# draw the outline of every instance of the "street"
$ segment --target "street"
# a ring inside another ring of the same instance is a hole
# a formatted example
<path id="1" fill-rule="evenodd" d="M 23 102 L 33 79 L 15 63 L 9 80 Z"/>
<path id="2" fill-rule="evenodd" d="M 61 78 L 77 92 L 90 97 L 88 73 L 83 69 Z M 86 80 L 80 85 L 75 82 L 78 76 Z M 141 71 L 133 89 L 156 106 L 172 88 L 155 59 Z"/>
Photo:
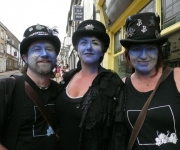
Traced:
<path id="1" fill-rule="evenodd" d="M 10 75 L 22 75 L 20 71 L 18 70 L 12 70 L 14 71 L 1 72 L 0 73 L 0 79 L 10 77 Z"/>

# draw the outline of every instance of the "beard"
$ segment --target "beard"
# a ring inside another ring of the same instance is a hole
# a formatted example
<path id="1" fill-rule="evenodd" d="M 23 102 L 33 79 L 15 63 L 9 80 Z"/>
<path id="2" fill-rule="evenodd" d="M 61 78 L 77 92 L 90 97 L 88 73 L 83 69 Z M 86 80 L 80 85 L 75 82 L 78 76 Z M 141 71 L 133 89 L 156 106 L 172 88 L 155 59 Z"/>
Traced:
<path id="1" fill-rule="evenodd" d="M 45 63 L 41 64 L 36 64 L 32 65 L 31 63 L 29 64 L 28 65 L 29 69 L 33 71 L 35 73 L 41 75 L 49 75 L 54 67 L 52 64 L 52 63 L 45 64 L 47 63 L 43 64 Z"/>

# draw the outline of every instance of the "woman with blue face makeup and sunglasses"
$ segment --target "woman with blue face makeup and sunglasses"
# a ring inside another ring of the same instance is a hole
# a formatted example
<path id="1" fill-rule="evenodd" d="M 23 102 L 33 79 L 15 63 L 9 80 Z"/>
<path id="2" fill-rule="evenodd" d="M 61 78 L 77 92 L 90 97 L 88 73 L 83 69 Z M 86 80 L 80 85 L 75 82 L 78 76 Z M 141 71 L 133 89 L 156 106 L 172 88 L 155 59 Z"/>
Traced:
<path id="1" fill-rule="evenodd" d="M 126 20 L 126 25 L 127 38 L 120 40 L 121 44 L 125 47 L 125 57 L 128 63 L 132 66 L 134 70 L 133 74 L 128 77 L 122 79 L 125 82 L 126 88 L 125 121 L 127 126 L 129 135 L 132 133 L 134 126 L 138 116 L 142 109 L 146 101 L 154 89 L 157 83 L 166 67 L 163 67 L 163 60 L 162 45 L 167 41 L 167 37 L 160 37 L 160 19 L 157 13 L 145 12 L 147 13 L 142 13 L 131 16 Z M 133 146 L 132 150 L 176 150 L 180 148 L 180 114 L 179 116 L 180 108 L 180 68 L 174 68 L 166 78 L 162 81 L 151 102 L 147 110 L 147 114 L 143 124 Z"/>
<path id="2" fill-rule="evenodd" d="M 106 69 L 99 64 L 102 62 L 104 55 L 108 48 L 110 40 L 104 25 L 100 22 L 95 20 L 86 20 L 79 24 L 78 28 L 74 33 L 72 37 L 72 42 L 79 56 L 79 60 L 77 69 L 71 70 L 63 75 L 63 79 L 60 83 L 63 89 L 59 96 L 56 104 L 57 112 L 59 119 L 59 127 L 60 131 L 59 133 L 61 137 L 59 143 L 60 149 L 67 150 L 125 150 L 125 138 L 126 132 L 125 127 L 123 121 L 123 100 L 122 95 L 124 84 L 116 73 Z"/>

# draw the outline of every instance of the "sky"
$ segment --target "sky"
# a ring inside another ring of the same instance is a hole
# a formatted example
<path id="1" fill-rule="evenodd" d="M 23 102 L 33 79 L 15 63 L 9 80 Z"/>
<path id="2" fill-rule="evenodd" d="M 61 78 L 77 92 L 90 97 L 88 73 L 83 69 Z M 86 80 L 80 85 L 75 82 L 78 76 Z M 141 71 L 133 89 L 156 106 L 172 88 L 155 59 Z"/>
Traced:
<path id="1" fill-rule="evenodd" d="M 10 30 L 13 35 L 17 37 L 20 42 L 22 41 L 24 32 L 27 28 L 33 25 L 40 24 L 45 25 L 51 27 L 56 26 L 58 27 L 59 35 L 60 40 L 63 41 L 63 40 L 66 35 L 66 29 L 68 13 L 70 8 L 71 0 L 1 0 L 0 15 L 0 21 Z"/>

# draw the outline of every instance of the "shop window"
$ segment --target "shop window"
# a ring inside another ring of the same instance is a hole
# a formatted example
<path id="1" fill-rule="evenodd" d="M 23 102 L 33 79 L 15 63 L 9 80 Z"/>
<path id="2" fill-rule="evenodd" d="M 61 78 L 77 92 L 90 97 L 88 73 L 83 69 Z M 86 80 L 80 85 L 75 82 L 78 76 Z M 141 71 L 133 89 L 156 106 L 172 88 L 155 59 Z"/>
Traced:
<path id="1" fill-rule="evenodd" d="M 180 21 L 180 1 L 178 0 L 162 0 L 162 29 L 164 29 Z"/>
<path id="2" fill-rule="evenodd" d="M 9 67 L 11 67 L 11 59 L 8 58 L 6 62 L 6 66 Z"/>
<path id="3" fill-rule="evenodd" d="M 16 60 L 14 63 L 14 68 L 17 69 L 18 69 L 18 62 Z"/>
<path id="4" fill-rule="evenodd" d="M 127 63 L 125 59 L 124 54 L 120 54 L 122 55 L 118 55 L 118 58 L 114 60 L 117 61 L 118 65 L 118 70 L 117 70 L 120 77 L 123 78 L 131 74 L 132 74 L 133 70 L 132 72 L 132 66 Z"/>
<path id="5" fill-rule="evenodd" d="M 114 54 L 118 53 L 119 52 L 120 52 L 122 47 L 120 43 L 121 37 L 121 29 L 115 33 L 114 36 Z"/>
<path id="6" fill-rule="evenodd" d="M 175 67 L 180 67 L 180 31 L 174 31 L 176 32 L 169 34 L 171 35 L 166 36 L 168 37 L 168 41 L 164 44 L 162 48 L 164 56 L 164 64 L 165 66 L 169 66 L 174 68 Z"/>
<path id="7" fill-rule="evenodd" d="M 145 6 L 139 13 L 148 12 L 157 12 L 155 11 L 156 9 L 155 8 L 156 2 L 157 1 L 153 0 Z"/>

